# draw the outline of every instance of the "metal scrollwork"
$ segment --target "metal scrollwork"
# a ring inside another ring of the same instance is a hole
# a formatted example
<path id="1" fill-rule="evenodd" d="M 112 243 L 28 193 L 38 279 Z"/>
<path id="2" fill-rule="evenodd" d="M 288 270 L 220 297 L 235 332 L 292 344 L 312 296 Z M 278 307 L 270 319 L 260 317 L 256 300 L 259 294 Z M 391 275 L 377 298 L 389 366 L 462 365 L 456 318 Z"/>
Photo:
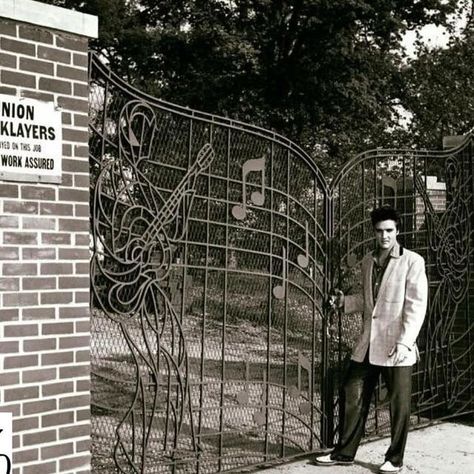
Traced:
<path id="1" fill-rule="evenodd" d="M 438 416 L 446 417 L 474 411 L 469 390 L 473 375 L 471 331 L 474 224 L 473 219 L 473 135 L 469 135 L 459 149 L 439 152 L 377 149 L 352 158 L 329 183 L 313 160 L 299 146 L 274 132 L 152 98 L 126 84 L 92 55 L 90 133 L 92 285 L 92 468 L 94 472 L 145 473 L 241 471 L 307 454 L 336 442 L 339 419 L 337 388 L 343 376 L 346 356 L 360 331 L 361 317 L 343 317 L 325 304 L 334 287 L 356 294 L 360 286 L 359 263 L 374 245 L 370 211 L 381 203 L 391 203 L 403 214 L 402 244 L 425 256 L 430 289 L 429 310 L 420 337 L 420 369 L 413 372 L 413 398 L 418 404 L 412 418 L 418 425 Z M 389 407 L 380 395 L 368 419 L 369 433 L 388 434 Z"/>
<path id="2" fill-rule="evenodd" d="M 444 398 L 448 408 L 456 402 L 459 391 L 459 379 L 460 375 L 450 339 L 459 306 L 465 298 L 470 282 L 469 267 L 470 248 L 469 243 L 471 232 L 472 216 L 469 210 L 470 193 L 467 184 L 462 182 L 461 168 L 458 162 L 453 156 L 446 160 L 447 190 L 447 207 L 441 216 L 437 215 L 423 185 L 422 179 L 418 176 L 416 180 L 417 188 L 424 201 L 427 221 L 430 250 L 435 257 L 439 282 L 430 302 L 427 321 L 423 394 L 419 404 L 432 403 L 437 396 L 439 383 L 437 379 L 441 374 L 444 390 Z"/>

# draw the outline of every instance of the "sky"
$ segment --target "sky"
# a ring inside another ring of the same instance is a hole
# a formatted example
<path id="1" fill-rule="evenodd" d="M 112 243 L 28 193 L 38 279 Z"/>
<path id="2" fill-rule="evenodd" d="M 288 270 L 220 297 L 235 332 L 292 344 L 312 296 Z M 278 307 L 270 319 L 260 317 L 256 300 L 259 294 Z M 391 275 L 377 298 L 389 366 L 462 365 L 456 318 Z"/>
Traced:
<path id="1" fill-rule="evenodd" d="M 449 35 L 444 27 L 441 27 L 431 24 L 420 29 L 406 32 L 403 40 L 403 44 L 406 48 L 410 56 L 415 57 L 415 50 L 413 46 L 416 39 L 417 31 L 420 33 L 425 43 L 433 47 L 446 47 L 449 40 Z M 460 33 L 466 25 L 468 17 L 468 12 L 471 7 L 472 1 L 466 2 L 466 8 L 459 18 L 455 19 L 456 29 L 456 33 Z"/>

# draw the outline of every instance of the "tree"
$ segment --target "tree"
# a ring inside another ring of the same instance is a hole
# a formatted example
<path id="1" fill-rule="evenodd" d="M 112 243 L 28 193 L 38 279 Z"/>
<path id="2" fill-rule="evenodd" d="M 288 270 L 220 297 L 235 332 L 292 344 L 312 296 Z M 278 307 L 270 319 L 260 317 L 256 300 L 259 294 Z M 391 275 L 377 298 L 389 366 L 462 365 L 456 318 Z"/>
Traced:
<path id="1" fill-rule="evenodd" d="M 417 57 L 408 63 L 404 71 L 406 88 L 406 92 L 403 105 L 412 117 L 404 136 L 406 141 L 415 146 L 434 149 L 442 147 L 442 138 L 447 135 L 462 135 L 471 130 L 474 125 L 474 79 L 472 75 L 474 68 L 474 26 L 471 18 L 463 32 L 459 37 L 453 36 L 450 41 L 447 48 L 430 48 L 425 45 L 419 44 Z"/>
<path id="2" fill-rule="evenodd" d="M 336 168 L 356 152 L 390 143 L 390 133 L 398 124 L 398 113 L 404 77 L 402 71 L 404 52 L 400 42 L 404 31 L 431 23 L 446 24 L 449 16 L 456 8 L 457 0 L 406 0 L 397 2 L 382 0 L 228 0 L 51 0 L 47 2 L 99 15 L 100 36 L 91 46 L 106 58 L 114 71 L 137 87 L 161 98 L 212 113 L 228 116 L 275 130 L 300 144 L 327 169 Z"/>

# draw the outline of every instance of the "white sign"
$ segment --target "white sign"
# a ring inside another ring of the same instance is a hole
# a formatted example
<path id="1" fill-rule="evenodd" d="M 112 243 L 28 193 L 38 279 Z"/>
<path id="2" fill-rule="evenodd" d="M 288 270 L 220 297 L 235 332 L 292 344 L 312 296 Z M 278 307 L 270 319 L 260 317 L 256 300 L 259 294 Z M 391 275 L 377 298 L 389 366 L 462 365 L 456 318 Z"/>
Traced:
<path id="1" fill-rule="evenodd" d="M 11 467 L 12 459 L 12 414 L 8 412 L 0 412 L 0 474 L 10 474 L 12 470 L 12 465 Z"/>
<path id="2" fill-rule="evenodd" d="M 55 183 L 61 183 L 62 133 L 61 111 L 57 110 L 53 103 L 15 97 L 0 94 L 0 179 L 19 181 L 31 181 Z"/>

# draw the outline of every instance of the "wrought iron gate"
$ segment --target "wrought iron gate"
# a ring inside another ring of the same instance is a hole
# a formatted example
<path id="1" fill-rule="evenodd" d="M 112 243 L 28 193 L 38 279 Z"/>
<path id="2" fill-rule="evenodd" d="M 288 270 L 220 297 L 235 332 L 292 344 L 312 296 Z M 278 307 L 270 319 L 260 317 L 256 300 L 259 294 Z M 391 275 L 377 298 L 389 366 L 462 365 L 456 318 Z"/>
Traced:
<path id="1" fill-rule="evenodd" d="M 457 148 L 440 152 L 404 150 L 379 150 L 366 153 L 349 162 L 341 171 L 333 182 L 329 193 L 333 202 L 332 232 L 333 246 L 331 277 L 334 285 L 340 287 L 346 292 L 357 292 L 360 280 L 358 263 L 373 246 L 373 233 L 368 212 L 375 206 L 384 203 L 391 204 L 402 212 L 402 229 L 398 238 L 403 245 L 418 252 L 425 258 L 429 284 L 428 312 L 418 340 L 421 360 L 416 366 L 413 376 L 412 425 L 420 425 L 433 420 L 474 412 L 473 391 L 473 338 L 472 333 L 474 309 L 474 181 L 473 136 L 469 134 Z M 339 317 L 332 353 L 337 359 L 329 364 L 336 380 L 343 367 L 343 356 L 347 354 L 361 318 Z M 385 401 L 387 391 L 381 385 L 366 427 L 368 435 L 390 435 L 388 405 Z M 334 407 L 337 415 L 337 396 Z"/>
<path id="2" fill-rule="evenodd" d="M 240 470 L 306 454 L 332 443 L 337 427 L 337 381 L 358 320 L 332 316 L 323 309 L 323 302 L 333 286 L 356 290 L 357 263 L 372 244 L 367 211 L 377 203 L 389 201 L 404 211 L 404 242 L 427 258 L 431 288 L 430 315 L 423 334 L 424 356 L 415 377 L 414 422 L 472 411 L 472 348 L 469 313 L 473 306 L 473 166 L 471 138 L 454 153 L 379 152 L 360 156 L 348 164 L 330 186 L 311 158 L 292 142 L 266 130 L 159 101 L 132 89 L 92 56 L 91 81 L 90 155 L 92 206 L 92 423 L 94 472 L 150 473 L 157 472 L 211 472 Z M 382 388 L 373 412 L 372 432 L 384 433 L 386 417 Z M 435 175 L 439 183 L 439 200 L 429 186 Z"/>

